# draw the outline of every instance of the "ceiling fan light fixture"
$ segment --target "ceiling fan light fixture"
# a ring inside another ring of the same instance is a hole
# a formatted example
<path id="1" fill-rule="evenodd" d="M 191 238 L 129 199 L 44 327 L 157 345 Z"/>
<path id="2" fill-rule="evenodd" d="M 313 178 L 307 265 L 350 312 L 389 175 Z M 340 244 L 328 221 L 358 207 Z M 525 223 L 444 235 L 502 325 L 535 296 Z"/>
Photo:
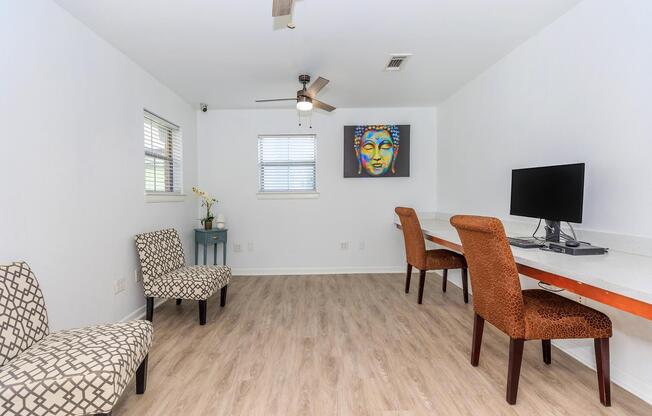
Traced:
<path id="1" fill-rule="evenodd" d="M 314 109 L 322 110 L 328 112 L 335 111 L 336 107 L 323 102 L 314 97 L 331 81 L 322 77 L 318 77 L 310 86 L 306 85 L 310 82 L 311 77 L 306 74 L 302 74 L 297 78 L 302 85 L 302 88 L 296 92 L 296 98 L 282 98 L 270 99 L 254 100 L 258 103 L 265 102 L 290 101 L 295 102 L 297 110 L 301 112 L 308 112 Z"/>
<path id="2" fill-rule="evenodd" d="M 297 99 L 297 104 L 296 106 L 298 111 L 311 111 L 313 108 L 313 104 L 311 98 L 304 96 L 299 96 Z"/>

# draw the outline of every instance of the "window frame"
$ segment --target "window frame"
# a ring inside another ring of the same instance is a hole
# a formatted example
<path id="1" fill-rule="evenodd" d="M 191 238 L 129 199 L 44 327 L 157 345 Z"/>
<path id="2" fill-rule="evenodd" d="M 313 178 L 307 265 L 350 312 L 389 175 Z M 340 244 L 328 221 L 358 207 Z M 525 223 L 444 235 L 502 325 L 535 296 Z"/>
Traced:
<path id="1" fill-rule="evenodd" d="M 319 194 L 317 184 L 317 135 L 313 133 L 307 134 L 259 134 L 257 138 L 257 153 L 258 189 L 256 194 L 258 199 L 311 199 L 318 198 Z M 273 162 L 269 165 L 278 166 L 296 166 L 300 165 L 313 166 L 313 170 L 314 174 L 313 179 L 313 189 L 286 190 L 264 190 L 262 186 L 262 169 L 265 164 L 260 160 L 261 150 L 260 151 L 261 141 L 266 138 L 311 138 L 313 141 L 313 152 L 314 156 L 311 164 L 293 162 L 289 161 Z"/>
<path id="2" fill-rule="evenodd" d="M 163 127 L 167 130 L 167 136 L 165 139 L 165 154 L 161 155 L 145 145 L 145 141 L 143 141 L 145 160 L 150 159 L 157 161 L 163 161 L 167 167 L 165 169 L 164 191 L 159 191 L 147 189 L 147 169 L 146 164 L 144 170 L 144 190 L 146 202 L 175 202 L 182 201 L 186 198 L 183 189 L 183 139 L 182 130 L 180 126 L 165 119 L 153 112 L 145 108 L 143 111 L 143 121 L 153 123 Z M 179 179 L 175 190 L 175 176 L 179 174 Z M 179 138 L 175 149 L 175 135 Z M 143 139 L 145 139 L 145 129 L 143 132 Z M 178 158 L 175 151 L 179 152 Z"/>

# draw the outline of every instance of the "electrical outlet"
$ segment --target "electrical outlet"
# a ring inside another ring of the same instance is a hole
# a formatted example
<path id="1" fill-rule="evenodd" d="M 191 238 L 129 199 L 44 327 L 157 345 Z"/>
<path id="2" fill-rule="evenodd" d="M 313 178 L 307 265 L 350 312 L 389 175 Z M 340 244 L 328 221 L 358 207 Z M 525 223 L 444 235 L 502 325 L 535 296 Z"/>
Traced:
<path id="1" fill-rule="evenodd" d="M 365 241 L 363 241 L 359 242 L 359 244 L 358 249 L 360 250 L 364 250 L 365 248 Z"/>
<path id="2" fill-rule="evenodd" d="M 235 243 L 233 246 L 233 251 L 237 253 L 241 252 L 242 250 L 241 244 L 239 243 Z"/>
<path id="3" fill-rule="evenodd" d="M 585 300 L 582 296 L 578 296 L 577 298 L 577 302 L 581 304 L 585 304 Z"/>
<path id="4" fill-rule="evenodd" d="M 248 252 L 253 252 L 254 250 L 254 244 L 253 242 L 249 242 L 247 245 L 247 248 Z"/>
<path id="5" fill-rule="evenodd" d="M 126 278 L 121 278 L 114 281 L 114 295 L 118 295 L 120 293 L 125 291 L 126 289 Z"/>
<path id="6" fill-rule="evenodd" d="M 347 241 L 343 241 L 341 242 L 340 243 L 340 250 L 348 250 L 349 248 L 349 242 Z"/>

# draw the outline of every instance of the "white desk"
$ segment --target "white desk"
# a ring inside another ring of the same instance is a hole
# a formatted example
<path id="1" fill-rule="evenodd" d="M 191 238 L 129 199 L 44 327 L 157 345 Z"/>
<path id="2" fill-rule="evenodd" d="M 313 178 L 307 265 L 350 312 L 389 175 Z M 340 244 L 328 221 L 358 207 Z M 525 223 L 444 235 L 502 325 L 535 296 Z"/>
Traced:
<path id="1" fill-rule="evenodd" d="M 511 248 L 520 274 L 557 286 L 577 294 L 645 318 L 652 320 L 652 257 L 615 251 L 610 251 L 607 255 L 593 256 L 573 256 L 536 249 Z M 420 219 L 424 237 L 428 240 L 452 250 L 462 253 L 461 241 L 456 231 L 447 220 L 424 218 Z M 514 236 L 529 235 L 523 226 L 505 224 L 507 235 Z M 401 225 L 396 218 L 395 223 L 399 229 Z"/>

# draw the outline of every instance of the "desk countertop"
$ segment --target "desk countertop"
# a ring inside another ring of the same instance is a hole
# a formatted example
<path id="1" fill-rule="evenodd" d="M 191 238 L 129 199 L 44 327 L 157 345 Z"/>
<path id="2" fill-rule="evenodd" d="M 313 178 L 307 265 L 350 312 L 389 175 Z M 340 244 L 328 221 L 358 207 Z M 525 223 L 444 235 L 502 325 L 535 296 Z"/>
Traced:
<path id="1" fill-rule="evenodd" d="M 582 256 L 574 256 L 535 249 L 528 249 L 512 247 L 512 252 L 517 263 L 551 273 L 571 278 L 579 282 L 603 289 L 647 303 L 652 305 L 652 257 L 613 250 L 604 255 Z M 445 240 L 455 244 L 462 244 L 456 231 L 447 220 L 424 217 L 420 219 L 422 228 L 425 234 Z M 504 223 L 507 235 L 516 237 L 528 235 L 532 231 L 521 224 L 514 224 Z M 394 223 L 399 224 L 397 218 Z"/>

